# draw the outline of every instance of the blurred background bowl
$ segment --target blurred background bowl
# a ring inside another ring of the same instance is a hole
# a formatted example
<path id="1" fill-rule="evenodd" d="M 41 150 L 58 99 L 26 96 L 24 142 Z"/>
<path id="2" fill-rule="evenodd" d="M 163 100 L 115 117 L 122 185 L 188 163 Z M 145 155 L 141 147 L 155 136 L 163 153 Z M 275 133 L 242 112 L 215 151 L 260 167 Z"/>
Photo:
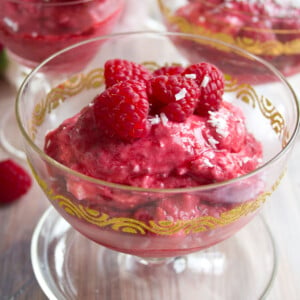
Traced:
<path id="1" fill-rule="evenodd" d="M 218 39 L 246 50 L 264 59 L 273 65 L 285 75 L 289 76 L 299 72 L 300 68 L 300 6 L 287 1 L 282 2 L 270 0 L 264 1 L 239 1 L 211 0 L 207 1 L 199 0 L 180 0 L 176 1 L 168 0 L 158 0 L 159 7 L 162 15 L 163 20 L 168 30 L 177 32 L 197 34 L 208 37 Z M 222 60 L 224 55 L 219 54 Z"/>

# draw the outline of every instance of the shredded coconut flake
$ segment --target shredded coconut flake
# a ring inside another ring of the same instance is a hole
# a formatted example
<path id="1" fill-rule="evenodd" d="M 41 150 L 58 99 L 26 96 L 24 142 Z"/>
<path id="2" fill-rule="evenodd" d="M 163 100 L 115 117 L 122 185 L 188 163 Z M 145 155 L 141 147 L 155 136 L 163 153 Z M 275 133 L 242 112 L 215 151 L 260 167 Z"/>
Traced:
<path id="1" fill-rule="evenodd" d="M 195 136 L 197 141 L 201 141 L 203 138 L 202 139 L 202 134 L 200 128 L 196 128 L 192 131 L 194 132 L 194 136 Z"/>
<path id="2" fill-rule="evenodd" d="M 165 143 L 161 141 L 159 141 L 159 145 L 162 149 L 163 148 L 165 147 Z"/>
<path id="3" fill-rule="evenodd" d="M 243 161 L 244 165 L 245 164 L 250 161 L 252 160 L 248 157 L 244 157 L 242 161 Z"/>
<path id="4" fill-rule="evenodd" d="M 219 116 L 217 112 L 208 111 L 210 116 L 208 122 L 209 123 L 214 127 L 216 128 L 216 132 L 221 136 L 225 138 L 226 137 L 227 137 L 229 133 L 227 129 L 228 129 L 227 120 Z"/>
<path id="5" fill-rule="evenodd" d="M 175 100 L 177 101 L 181 100 L 185 97 L 187 92 L 186 88 L 182 88 L 175 96 Z"/>
<path id="6" fill-rule="evenodd" d="M 210 80 L 210 77 L 206 75 L 203 77 L 203 79 L 200 86 L 204 88 L 206 87 Z"/>
<path id="7" fill-rule="evenodd" d="M 213 159 L 215 157 L 215 153 L 212 151 L 208 152 L 207 151 L 206 155 L 208 158 Z"/>
<path id="8" fill-rule="evenodd" d="M 135 165 L 133 169 L 133 170 L 134 173 L 138 173 L 140 170 L 140 166 L 139 165 Z"/>
<path id="9" fill-rule="evenodd" d="M 196 74 L 185 74 L 184 76 L 189 79 L 196 79 Z"/>
<path id="10" fill-rule="evenodd" d="M 209 167 L 213 167 L 214 165 L 206 158 L 204 158 L 203 161 L 204 164 Z"/>
<path id="11" fill-rule="evenodd" d="M 213 137 L 209 137 L 208 140 L 208 141 L 211 145 L 211 146 L 215 148 L 216 146 L 219 142 L 215 139 Z"/>
<path id="12" fill-rule="evenodd" d="M 3 21 L 4 21 L 5 24 L 15 32 L 17 32 L 19 28 L 18 23 L 15 22 L 9 18 L 8 17 L 4 17 Z"/>
<path id="13" fill-rule="evenodd" d="M 46 144 L 46 148 L 49 148 L 50 144 L 51 146 L 52 141 L 48 139 L 47 143 Z"/>
<path id="14" fill-rule="evenodd" d="M 156 114 L 153 118 L 149 118 L 149 121 L 151 125 L 155 125 L 160 123 L 161 122 L 161 118 L 157 115 Z"/>
<path id="15" fill-rule="evenodd" d="M 168 119 L 166 115 L 164 114 L 166 113 L 160 113 L 160 118 L 162 122 L 163 125 L 167 125 L 168 121 Z"/>
<path id="16" fill-rule="evenodd" d="M 204 23 L 206 20 L 207 19 L 203 16 L 200 16 L 198 19 L 199 22 Z"/>

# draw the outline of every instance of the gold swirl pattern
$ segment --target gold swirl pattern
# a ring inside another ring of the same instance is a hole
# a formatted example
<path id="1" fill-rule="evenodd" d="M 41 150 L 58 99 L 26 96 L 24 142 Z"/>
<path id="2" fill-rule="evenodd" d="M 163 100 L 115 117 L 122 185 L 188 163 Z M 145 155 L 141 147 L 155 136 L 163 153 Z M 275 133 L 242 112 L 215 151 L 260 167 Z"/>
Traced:
<path id="1" fill-rule="evenodd" d="M 263 116 L 270 121 L 271 126 L 276 134 L 280 135 L 285 134 L 288 138 L 287 132 L 283 133 L 286 129 L 285 121 L 283 117 L 274 106 L 270 100 L 263 96 L 258 96 L 255 90 L 251 85 L 247 84 L 240 84 L 229 75 L 227 73 L 225 76 L 225 92 L 236 92 L 236 98 L 241 100 L 246 103 L 250 105 L 255 108 L 257 104 Z"/>
<path id="2" fill-rule="evenodd" d="M 167 21 L 171 26 L 176 26 L 177 30 L 183 33 L 189 33 L 196 34 L 212 38 L 221 40 L 232 45 L 234 45 L 244 49 L 256 55 L 276 56 L 285 55 L 295 55 L 300 54 L 300 38 L 296 38 L 291 41 L 282 42 L 278 40 L 266 41 L 261 41 L 255 40 L 251 38 L 245 37 L 239 37 L 235 38 L 228 34 L 224 33 L 219 33 L 213 32 L 200 26 L 195 25 L 191 23 L 186 19 L 182 17 L 174 15 L 170 8 L 164 5 L 163 0 L 158 0 L 160 10 Z M 294 30 L 279 30 L 273 29 L 271 30 L 267 30 L 277 34 L 300 34 L 300 29 Z M 249 27 L 244 30 L 257 32 L 262 30 L 255 28 Z M 221 47 L 223 51 L 229 51 L 229 49 L 225 47 Z"/>
<path id="3" fill-rule="evenodd" d="M 78 95 L 82 91 L 101 87 L 104 83 L 103 68 L 97 68 L 92 70 L 86 74 L 77 74 L 60 84 L 56 87 L 50 90 L 46 97 L 36 104 L 33 110 L 32 114 L 32 118 L 30 126 L 30 130 L 31 138 L 35 138 L 37 131 L 37 127 L 41 126 L 45 119 L 46 114 L 49 113 L 56 108 L 63 102 L 73 96 Z"/>
<path id="4" fill-rule="evenodd" d="M 85 77 L 85 87 L 82 88 L 90 89 L 94 89 L 103 86 L 104 82 L 104 74 L 103 76 L 104 71 L 103 68 L 95 68 L 97 69 L 92 69 Z"/>
<path id="5" fill-rule="evenodd" d="M 37 127 L 41 126 L 43 124 L 47 111 L 46 102 L 43 98 L 41 101 L 42 102 L 37 103 L 34 108 L 32 113 L 32 117 L 30 121 L 29 127 L 29 131 L 30 137 L 34 140 L 37 133 Z"/>
<path id="6" fill-rule="evenodd" d="M 263 42 L 246 37 L 238 37 L 235 39 L 233 39 L 233 44 L 250 52 L 256 55 L 266 55 L 277 56 L 281 55 L 286 54 L 286 48 L 282 43 L 277 40 L 272 40 Z M 293 54 L 295 53 L 290 53 Z"/>
<path id="7" fill-rule="evenodd" d="M 186 234 L 198 233 L 216 229 L 233 223 L 239 219 L 255 212 L 277 188 L 285 173 L 284 171 L 279 177 L 270 190 L 259 195 L 255 200 L 240 204 L 234 208 L 220 214 L 219 217 L 207 216 L 198 217 L 190 220 L 179 220 L 175 222 L 165 220 L 157 221 L 151 220 L 147 223 L 133 218 L 119 217 L 111 217 L 107 214 L 84 206 L 80 204 L 75 203 L 64 195 L 57 195 L 52 189 L 48 187 L 46 182 L 42 180 L 34 169 L 31 163 L 28 162 L 34 176 L 39 185 L 50 200 L 56 202 L 60 208 L 70 215 L 78 219 L 80 219 L 101 228 L 109 228 L 112 230 L 132 234 L 137 234 L 144 235 L 148 232 L 164 236 L 173 235 L 182 231 Z"/>
<path id="8" fill-rule="evenodd" d="M 85 75 L 81 73 L 75 75 L 53 89 L 48 93 L 46 98 L 45 105 L 47 108 L 47 112 L 49 113 L 67 99 L 78 94 L 85 89 L 98 88 L 103 84 L 103 69 L 99 68 L 91 71 Z"/>
<path id="9" fill-rule="evenodd" d="M 241 99 L 244 102 L 250 105 L 254 108 L 256 107 L 256 103 L 259 103 L 257 95 L 255 91 L 250 85 L 246 84 L 241 84 L 236 87 L 236 95 L 237 99 Z"/>

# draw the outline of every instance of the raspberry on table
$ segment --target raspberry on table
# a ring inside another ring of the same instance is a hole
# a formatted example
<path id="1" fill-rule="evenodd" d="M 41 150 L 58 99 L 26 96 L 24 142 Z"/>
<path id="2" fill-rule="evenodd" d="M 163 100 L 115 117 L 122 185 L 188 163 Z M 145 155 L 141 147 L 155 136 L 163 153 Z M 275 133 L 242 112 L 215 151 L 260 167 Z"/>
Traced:
<path id="1" fill-rule="evenodd" d="M 195 80 L 200 88 L 201 93 L 195 111 L 196 114 L 203 115 L 207 115 L 208 111 L 214 111 L 218 110 L 221 104 L 224 91 L 225 81 L 222 73 L 217 67 L 212 64 L 204 62 L 199 63 L 191 65 L 183 72 L 183 76 L 188 77 L 194 76 Z"/>
<path id="2" fill-rule="evenodd" d="M 93 106 L 95 117 L 95 121 L 99 128 L 105 135 L 113 137 L 117 136 L 126 141 L 145 136 L 147 134 L 149 125 L 147 119 L 149 111 L 149 105 L 145 83 L 134 80 L 127 80 L 115 84 L 104 91 L 94 99 L 94 106 Z"/>
<path id="3" fill-rule="evenodd" d="M 185 121 L 188 116 L 192 115 L 194 111 L 199 98 L 200 93 L 200 89 L 195 80 L 184 77 L 180 75 L 160 75 L 153 78 L 149 80 L 148 89 L 149 100 L 154 109 L 158 108 L 160 112 L 164 112 L 169 119 L 176 122 L 181 122 Z"/>
<path id="4" fill-rule="evenodd" d="M 18 164 L 11 159 L 7 159 L 0 162 L 0 204 L 7 204 L 19 199 L 22 196 L 27 193 L 32 184 L 32 181 L 30 176 L 25 169 L 24 169 Z"/>
<path id="5" fill-rule="evenodd" d="M 104 73 L 106 88 L 107 88 L 117 83 L 128 80 L 136 80 L 140 82 L 145 82 L 151 78 L 152 76 L 151 72 L 147 68 L 140 64 L 131 61 L 120 59 L 114 59 L 108 60 L 105 64 L 104 69 Z"/>

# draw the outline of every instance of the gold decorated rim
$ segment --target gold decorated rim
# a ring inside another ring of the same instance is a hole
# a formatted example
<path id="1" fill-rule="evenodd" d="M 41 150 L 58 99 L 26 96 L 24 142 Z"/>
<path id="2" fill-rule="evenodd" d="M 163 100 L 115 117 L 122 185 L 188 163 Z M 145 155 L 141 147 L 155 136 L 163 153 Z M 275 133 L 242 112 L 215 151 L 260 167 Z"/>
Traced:
<path id="1" fill-rule="evenodd" d="M 214 39 L 220 40 L 229 44 L 234 45 L 256 55 L 263 56 L 273 56 L 275 57 L 283 55 L 300 55 L 300 29 L 276 29 L 258 28 L 249 26 L 244 27 L 243 30 L 257 32 L 269 32 L 277 34 L 294 34 L 299 36 L 289 41 L 283 42 L 276 39 L 261 41 L 252 38 L 240 36 L 235 37 L 229 34 L 222 32 L 214 32 L 202 26 L 198 26 L 189 21 L 185 18 L 177 15 L 168 7 L 165 5 L 163 0 L 158 0 L 160 10 L 166 21 L 169 25 L 173 26 L 175 25 L 179 32 L 195 34 Z"/>

